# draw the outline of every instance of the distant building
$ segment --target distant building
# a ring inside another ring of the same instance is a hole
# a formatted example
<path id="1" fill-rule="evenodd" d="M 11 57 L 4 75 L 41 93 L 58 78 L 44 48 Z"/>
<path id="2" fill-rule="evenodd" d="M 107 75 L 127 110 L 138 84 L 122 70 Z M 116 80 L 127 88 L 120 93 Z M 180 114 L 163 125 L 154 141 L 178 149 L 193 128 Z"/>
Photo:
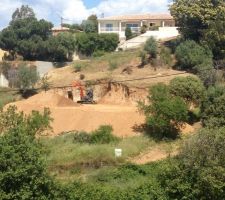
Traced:
<path id="1" fill-rule="evenodd" d="M 115 16 L 102 18 L 98 19 L 98 27 L 99 33 L 117 33 L 119 36 L 120 40 L 124 39 L 125 37 L 125 31 L 126 27 L 129 27 L 133 33 L 141 34 L 141 29 L 143 26 L 146 28 L 146 32 L 150 35 L 154 31 L 153 35 L 157 33 L 157 30 L 161 36 L 163 32 L 168 33 L 168 37 L 172 37 L 178 35 L 177 27 L 175 27 L 175 21 L 171 15 L 169 14 L 141 14 L 137 15 L 129 15 Z"/>
<path id="2" fill-rule="evenodd" d="M 60 33 L 68 32 L 71 30 L 69 28 L 65 27 L 54 27 L 50 30 L 52 31 L 52 35 L 55 36 L 59 34 Z"/>

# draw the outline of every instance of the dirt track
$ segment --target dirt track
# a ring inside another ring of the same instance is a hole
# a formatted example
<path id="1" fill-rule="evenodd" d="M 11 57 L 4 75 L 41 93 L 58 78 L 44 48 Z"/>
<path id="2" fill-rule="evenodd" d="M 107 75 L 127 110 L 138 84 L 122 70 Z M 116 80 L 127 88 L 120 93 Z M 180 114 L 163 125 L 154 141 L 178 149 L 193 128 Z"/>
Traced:
<path id="1" fill-rule="evenodd" d="M 141 125 L 144 121 L 144 116 L 138 113 L 136 106 L 110 105 L 97 104 L 95 105 L 80 105 L 75 103 L 68 99 L 56 94 L 50 93 L 41 93 L 26 100 L 13 103 L 10 105 L 16 105 L 20 111 L 23 111 L 27 114 L 34 110 L 42 111 L 44 107 L 49 107 L 51 111 L 51 115 L 54 119 L 52 124 L 53 130 L 53 135 L 57 135 L 63 132 L 67 131 L 78 130 L 91 131 L 97 128 L 101 125 L 112 125 L 114 130 L 114 134 L 121 137 L 132 136 L 137 134 L 134 129 L 135 125 Z"/>

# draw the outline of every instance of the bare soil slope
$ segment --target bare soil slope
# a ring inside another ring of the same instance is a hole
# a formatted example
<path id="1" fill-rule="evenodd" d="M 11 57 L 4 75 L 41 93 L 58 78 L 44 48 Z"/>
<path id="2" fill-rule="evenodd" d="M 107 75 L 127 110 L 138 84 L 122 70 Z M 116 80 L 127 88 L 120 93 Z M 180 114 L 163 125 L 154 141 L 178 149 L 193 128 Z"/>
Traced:
<path id="1" fill-rule="evenodd" d="M 34 110 L 42 111 L 44 107 L 49 107 L 51 111 L 51 116 L 54 120 L 52 123 L 53 131 L 52 135 L 57 135 L 63 132 L 75 130 L 82 131 L 80 130 L 88 131 L 92 131 L 96 129 L 101 125 L 112 125 L 114 130 L 115 135 L 122 137 L 132 136 L 137 134 L 134 129 L 135 126 L 144 123 L 144 117 L 137 112 L 137 108 L 135 106 L 105 105 L 100 104 L 94 105 L 79 105 L 68 99 L 52 92 L 43 92 L 25 100 L 6 105 L 16 105 L 19 111 L 23 111 L 27 114 Z"/>

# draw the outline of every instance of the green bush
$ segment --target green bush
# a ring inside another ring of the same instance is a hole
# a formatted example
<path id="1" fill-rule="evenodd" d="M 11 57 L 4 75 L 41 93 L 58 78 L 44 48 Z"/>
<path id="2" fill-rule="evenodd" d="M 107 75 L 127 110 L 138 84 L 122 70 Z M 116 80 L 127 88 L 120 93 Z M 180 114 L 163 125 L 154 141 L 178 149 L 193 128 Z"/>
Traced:
<path id="1" fill-rule="evenodd" d="M 105 55 L 105 52 L 101 50 L 98 50 L 93 53 L 93 57 L 100 57 Z"/>
<path id="2" fill-rule="evenodd" d="M 109 60 L 109 68 L 107 68 L 111 71 L 115 70 L 116 68 L 117 70 L 118 64 L 117 60 Z"/>
<path id="3" fill-rule="evenodd" d="M 81 132 L 77 132 L 73 134 L 73 138 L 74 142 L 79 143 L 90 143 L 91 141 L 91 135 L 84 131 L 79 131 Z"/>
<path id="4" fill-rule="evenodd" d="M 143 66 L 147 64 L 148 64 L 148 60 L 146 51 L 141 51 L 139 55 L 139 56 L 141 59 L 141 66 Z"/>
<path id="5" fill-rule="evenodd" d="M 139 31 L 143 34 L 146 33 L 147 29 L 147 25 L 143 25 L 141 28 L 141 31 Z"/>
<path id="6" fill-rule="evenodd" d="M 163 46 L 160 51 L 160 59 L 163 65 L 166 65 L 170 67 L 172 64 L 171 50 L 168 48 Z"/>
<path id="7" fill-rule="evenodd" d="M 24 92 L 29 89 L 32 89 L 39 79 L 39 75 L 37 71 L 36 66 L 28 66 L 24 63 L 23 63 L 19 65 L 18 74 L 18 82 L 19 86 L 23 91 Z"/>
<path id="8" fill-rule="evenodd" d="M 42 157 L 43 149 L 36 137 L 41 134 L 49 128 L 49 124 L 51 120 L 49 110 L 45 109 L 43 114 L 35 112 L 27 116 L 22 113 L 23 112 L 18 113 L 15 107 L 10 107 L 5 111 L 0 111 L 0 129 L 1 131 L 0 140 L 0 193 L 1 199 L 22 199 L 26 200 L 31 199 L 54 199 L 54 185 L 52 180 L 46 170 L 44 161 Z"/>
<path id="9" fill-rule="evenodd" d="M 90 133 L 88 133 L 84 131 L 77 132 L 73 133 L 73 138 L 74 142 L 79 143 L 99 144 L 107 144 L 113 142 L 117 142 L 118 140 L 118 138 L 113 135 L 113 129 L 111 126 L 105 125 L 103 125 L 94 131 Z"/>
<path id="10" fill-rule="evenodd" d="M 109 34 L 103 34 L 105 33 L 100 34 L 94 33 L 79 33 L 76 38 L 77 40 L 77 50 L 84 55 L 88 56 L 92 56 L 94 52 L 100 51 L 107 52 L 111 52 L 115 50 L 117 48 L 119 41 L 118 35 L 113 33 Z"/>
<path id="11" fill-rule="evenodd" d="M 183 42 L 176 48 L 175 55 L 177 59 L 179 69 L 186 70 L 197 70 L 195 69 L 202 65 L 213 67 L 212 66 L 212 52 L 208 49 L 205 48 L 201 46 L 195 42 L 190 40 L 188 40 Z M 198 68 L 197 71 L 199 71 Z"/>
<path id="12" fill-rule="evenodd" d="M 130 27 L 126 27 L 125 32 L 126 40 L 127 40 L 131 39 L 133 35 Z"/>
<path id="13" fill-rule="evenodd" d="M 117 142 L 118 140 L 118 138 L 114 136 L 112 132 L 113 132 L 113 128 L 111 126 L 105 125 L 104 126 L 100 126 L 98 129 L 93 132 L 92 131 L 91 139 L 91 143 L 103 144 L 107 144 L 113 142 Z"/>
<path id="14" fill-rule="evenodd" d="M 199 78 L 192 76 L 189 76 L 185 77 L 178 77 L 171 80 L 169 85 L 170 93 L 176 96 L 178 96 L 182 98 L 188 104 L 195 103 L 193 104 L 200 105 L 201 101 L 203 100 L 205 89 L 203 85 L 203 84 Z"/>
<path id="15" fill-rule="evenodd" d="M 74 63 L 74 68 L 75 72 L 80 72 L 82 69 L 83 65 L 80 63 L 76 63 L 78 62 Z"/>
<path id="16" fill-rule="evenodd" d="M 210 87 L 207 92 L 206 98 L 204 100 L 202 104 L 201 111 L 202 115 L 202 119 L 203 125 L 212 128 L 225 126 L 225 87 L 223 86 L 217 86 L 213 87 Z"/>
<path id="17" fill-rule="evenodd" d="M 144 48 L 145 51 L 149 54 L 150 58 L 156 58 L 157 56 L 158 49 L 158 45 L 156 39 L 154 37 L 150 37 L 146 42 Z"/>
<path id="18" fill-rule="evenodd" d="M 219 200 L 225 198 L 225 190 L 224 186 L 225 174 L 225 131 L 224 127 L 219 129 L 203 129 L 197 134 L 188 139 L 181 148 L 180 155 L 174 160 L 170 160 L 167 166 L 164 166 L 158 179 L 161 181 L 161 186 L 165 189 L 168 199 L 212 199 Z"/>
<path id="19" fill-rule="evenodd" d="M 160 83 L 150 88 L 148 99 L 150 103 L 146 105 L 142 103 L 139 103 L 139 107 L 141 111 L 143 111 L 146 117 L 146 123 L 149 129 L 149 134 L 157 138 L 161 139 L 165 137 L 170 138 L 175 138 L 178 136 L 181 126 L 187 121 L 188 117 L 188 110 L 187 106 L 183 100 L 179 97 L 172 96 L 169 92 L 169 87 Z"/>

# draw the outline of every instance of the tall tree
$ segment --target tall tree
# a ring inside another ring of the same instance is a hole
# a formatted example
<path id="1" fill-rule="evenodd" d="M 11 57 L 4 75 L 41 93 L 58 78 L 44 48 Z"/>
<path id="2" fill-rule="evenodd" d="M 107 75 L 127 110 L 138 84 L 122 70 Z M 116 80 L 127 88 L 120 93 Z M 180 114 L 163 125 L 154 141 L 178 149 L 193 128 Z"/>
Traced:
<path id="1" fill-rule="evenodd" d="M 182 35 L 187 39 L 191 39 L 199 42 L 203 42 L 209 46 L 213 51 L 214 57 L 218 58 L 225 57 L 224 53 L 225 31 L 224 21 L 225 21 L 225 0 L 174 0 L 174 3 L 171 5 L 170 10 L 173 17 L 174 17 Z"/>
<path id="2" fill-rule="evenodd" d="M 28 18 L 35 18 L 35 14 L 32 8 L 27 5 L 22 5 L 21 8 L 17 8 L 15 12 L 12 15 L 12 19 L 11 23 L 15 22 L 16 20 Z"/>

